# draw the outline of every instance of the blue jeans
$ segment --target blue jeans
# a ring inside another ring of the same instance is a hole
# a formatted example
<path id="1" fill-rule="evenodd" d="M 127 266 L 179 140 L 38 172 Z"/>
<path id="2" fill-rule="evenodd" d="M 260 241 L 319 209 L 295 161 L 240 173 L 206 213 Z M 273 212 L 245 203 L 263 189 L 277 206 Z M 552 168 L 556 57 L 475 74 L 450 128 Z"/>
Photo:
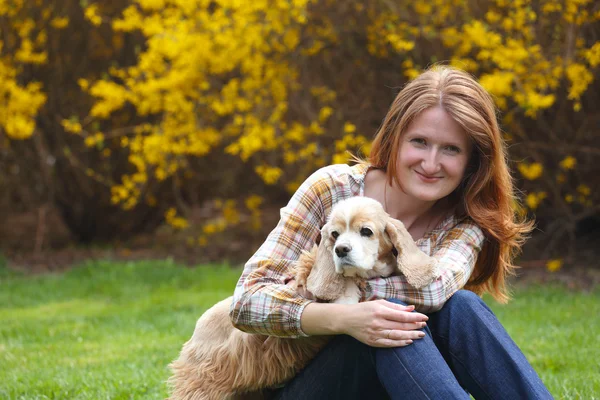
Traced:
<path id="1" fill-rule="evenodd" d="M 336 336 L 315 358 L 312 362 L 284 387 L 275 394 L 275 400 L 329 399 L 469 399 L 469 393 L 477 399 L 552 399 L 551 395 L 517 346 L 485 303 L 472 292 L 461 290 L 454 294 L 439 312 L 430 314 L 425 328 L 426 336 L 405 347 L 391 348 L 372 348 L 347 335 Z M 403 304 L 396 300 L 389 300 L 398 303 Z"/>

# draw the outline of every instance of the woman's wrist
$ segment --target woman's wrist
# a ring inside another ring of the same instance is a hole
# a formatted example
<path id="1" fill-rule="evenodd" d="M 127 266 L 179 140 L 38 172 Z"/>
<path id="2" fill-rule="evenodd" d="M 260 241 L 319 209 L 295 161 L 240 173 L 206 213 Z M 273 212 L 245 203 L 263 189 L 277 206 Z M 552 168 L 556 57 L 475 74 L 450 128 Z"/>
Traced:
<path id="1" fill-rule="evenodd" d="M 314 302 L 307 305 L 304 309 L 301 316 L 301 324 L 303 332 L 309 335 L 335 335 L 345 333 L 344 326 L 344 318 L 348 305 L 343 304 L 321 303 Z"/>

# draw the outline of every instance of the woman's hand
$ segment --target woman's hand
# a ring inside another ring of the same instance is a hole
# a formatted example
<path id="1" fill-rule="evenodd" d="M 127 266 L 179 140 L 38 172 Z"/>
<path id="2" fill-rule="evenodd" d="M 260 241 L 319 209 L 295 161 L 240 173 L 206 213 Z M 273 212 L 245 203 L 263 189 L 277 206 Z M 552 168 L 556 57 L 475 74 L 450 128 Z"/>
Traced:
<path id="1" fill-rule="evenodd" d="M 384 300 L 376 300 L 345 306 L 349 307 L 340 320 L 342 333 L 347 334 L 372 347 L 393 347 L 406 346 L 425 336 L 425 333 L 419 330 L 425 326 L 428 319 L 426 315 L 414 312 L 414 306 L 405 306 Z"/>

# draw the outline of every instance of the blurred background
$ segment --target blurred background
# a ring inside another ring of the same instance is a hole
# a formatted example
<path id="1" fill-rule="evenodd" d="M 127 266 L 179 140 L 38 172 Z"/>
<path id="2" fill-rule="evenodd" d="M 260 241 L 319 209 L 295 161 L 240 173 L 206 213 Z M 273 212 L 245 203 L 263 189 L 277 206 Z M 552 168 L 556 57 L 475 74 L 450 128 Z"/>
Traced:
<path id="1" fill-rule="evenodd" d="M 55 270 L 89 258 L 163 258 L 167 255 L 188 263 L 224 260 L 244 262 L 276 224 L 279 209 L 304 179 L 322 165 L 348 162 L 348 151 L 364 155 L 394 96 L 407 81 L 434 63 L 452 64 L 474 74 L 495 97 L 521 199 L 515 199 L 515 211 L 534 218 L 538 226 L 521 259 L 521 266 L 547 271 L 597 267 L 597 249 L 600 245 L 600 108 L 600 2 L 587 0 L 431 0 L 415 2 L 391 0 L 352 1 L 348 0 L 118 0 L 0 0 L 0 252 L 10 263 L 38 270 Z"/>

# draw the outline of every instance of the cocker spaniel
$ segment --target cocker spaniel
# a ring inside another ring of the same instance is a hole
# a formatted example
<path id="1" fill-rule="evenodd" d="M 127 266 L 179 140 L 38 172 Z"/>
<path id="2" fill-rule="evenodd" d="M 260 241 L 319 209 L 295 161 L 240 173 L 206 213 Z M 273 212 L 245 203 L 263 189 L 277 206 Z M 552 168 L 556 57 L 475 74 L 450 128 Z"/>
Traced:
<path id="1" fill-rule="evenodd" d="M 419 250 L 402 223 L 389 217 L 378 201 L 364 197 L 354 197 L 338 203 L 334 206 L 326 224 L 321 231 L 321 242 L 309 252 L 304 252 L 296 263 L 293 272 L 297 288 L 305 288 L 319 300 L 342 303 L 358 303 L 360 299 L 360 289 L 367 279 L 379 276 L 385 277 L 398 273 L 404 274 L 411 285 L 421 288 L 438 277 L 435 260 Z M 192 338 L 185 343 L 178 359 L 170 364 L 173 374 L 169 381 L 172 390 L 171 400 L 217 400 L 243 398 L 249 393 L 283 384 L 297 374 L 317 353 L 330 338 L 321 336 L 293 339 L 245 333 L 233 327 L 229 317 L 231 297 L 218 303 L 204 313 L 197 322 Z"/>

